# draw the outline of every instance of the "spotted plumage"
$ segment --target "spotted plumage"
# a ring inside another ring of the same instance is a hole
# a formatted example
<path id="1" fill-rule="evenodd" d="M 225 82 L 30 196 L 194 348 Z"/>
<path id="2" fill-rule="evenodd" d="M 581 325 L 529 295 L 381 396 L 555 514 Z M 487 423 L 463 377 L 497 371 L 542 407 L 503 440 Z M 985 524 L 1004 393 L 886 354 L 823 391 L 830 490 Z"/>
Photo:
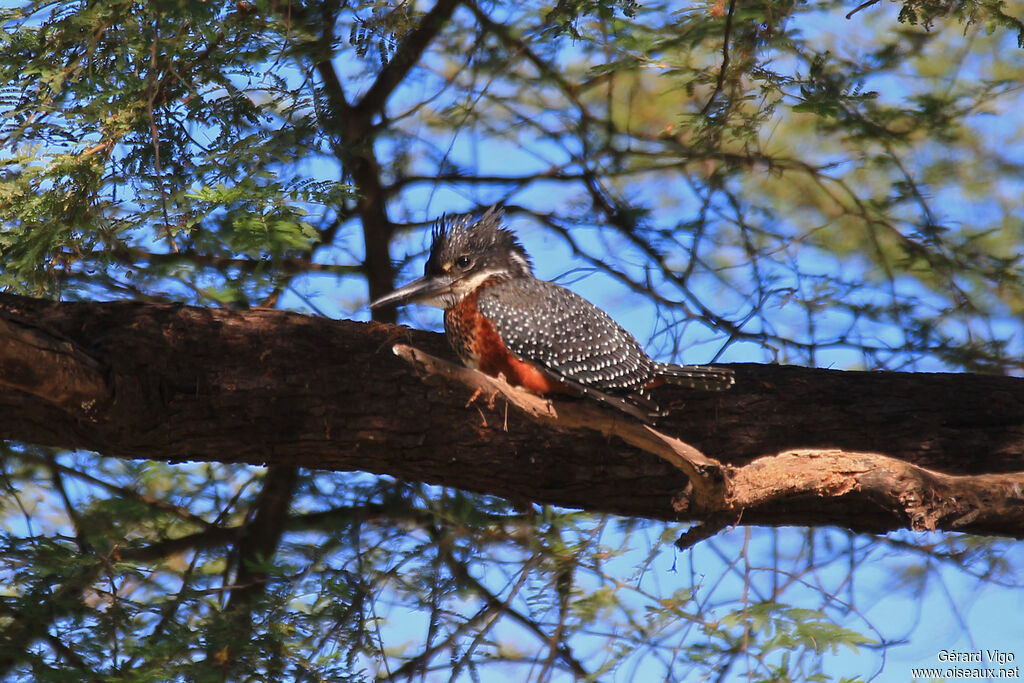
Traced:
<path id="1" fill-rule="evenodd" d="M 512 233 L 500 226 L 501 212 L 493 207 L 475 222 L 467 215 L 450 221 L 443 218 L 436 229 L 424 277 L 372 303 L 372 307 L 417 300 L 445 308 L 445 330 L 451 344 L 465 364 L 493 376 L 503 375 L 508 381 L 540 394 L 565 393 L 585 395 L 607 403 L 649 423 L 661 413 L 645 391 L 667 381 L 704 390 L 725 390 L 733 384 L 732 370 L 706 366 L 685 366 L 655 362 L 649 358 L 635 338 L 592 303 L 560 285 L 534 278 L 528 255 Z"/>
<path id="2" fill-rule="evenodd" d="M 635 338 L 616 323 L 603 311 L 570 290 L 554 283 L 533 278 L 518 278 L 499 282 L 482 290 L 478 296 L 478 305 L 481 315 L 490 320 L 510 351 L 517 356 L 540 363 L 557 374 L 598 390 L 634 392 L 642 390 L 654 377 L 654 364 L 644 352 Z"/>

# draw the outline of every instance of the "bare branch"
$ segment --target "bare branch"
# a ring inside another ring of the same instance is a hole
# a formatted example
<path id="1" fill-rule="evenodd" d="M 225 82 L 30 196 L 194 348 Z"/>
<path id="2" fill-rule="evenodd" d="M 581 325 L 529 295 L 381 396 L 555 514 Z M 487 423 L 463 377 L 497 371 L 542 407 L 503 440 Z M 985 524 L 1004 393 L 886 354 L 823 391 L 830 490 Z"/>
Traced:
<path id="1" fill-rule="evenodd" d="M 844 16 L 847 19 L 851 19 L 854 14 L 873 5 L 878 3 L 881 0 L 866 0 Z"/>
<path id="2" fill-rule="evenodd" d="M 836 449 L 800 449 L 757 460 L 732 472 L 728 504 L 734 510 L 778 504 L 786 500 L 806 496 L 861 499 L 865 505 L 879 505 L 899 515 L 909 528 L 917 530 L 958 529 L 974 524 L 1010 523 L 1024 526 L 1024 472 L 974 475 L 948 475 L 877 453 L 853 452 Z"/>
<path id="3" fill-rule="evenodd" d="M 459 4 L 461 0 L 438 0 L 434 7 L 422 18 L 418 26 L 409 33 L 396 51 L 394 56 L 380 72 L 374 82 L 354 108 L 354 115 L 368 121 L 373 115 L 382 113 L 388 99 L 392 93 L 403 81 L 413 67 L 417 65 L 426 48 L 450 18 Z"/>

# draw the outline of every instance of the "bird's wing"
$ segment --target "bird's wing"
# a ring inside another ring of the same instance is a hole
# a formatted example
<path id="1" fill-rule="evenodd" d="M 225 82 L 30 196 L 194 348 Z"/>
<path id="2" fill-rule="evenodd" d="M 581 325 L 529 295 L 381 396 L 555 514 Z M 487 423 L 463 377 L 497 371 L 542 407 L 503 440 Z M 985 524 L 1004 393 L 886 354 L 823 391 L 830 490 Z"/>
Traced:
<path id="1" fill-rule="evenodd" d="M 543 366 L 539 366 L 539 371 L 556 381 L 569 390 L 570 394 L 587 397 L 601 403 L 608 405 L 645 423 L 653 426 L 658 418 L 664 415 L 657 404 L 645 396 L 638 393 L 632 393 L 625 395 L 613 395 L 580 383 Z"/>
<path id="2" fill-rule="evenodd" d="M 653 377 L 654 365 L 634 337 L 598 308 L 573 292 L 555 283 L 528 278 L 505 281 L 486 288 L 479 294 L 478 303 L 481 314 L 490 320 L 510 351 L 520 359 L 535 362 L 553 372 L 557 378 L 573 382 L 587 389 L 618 394 L 638 394 Z"/>

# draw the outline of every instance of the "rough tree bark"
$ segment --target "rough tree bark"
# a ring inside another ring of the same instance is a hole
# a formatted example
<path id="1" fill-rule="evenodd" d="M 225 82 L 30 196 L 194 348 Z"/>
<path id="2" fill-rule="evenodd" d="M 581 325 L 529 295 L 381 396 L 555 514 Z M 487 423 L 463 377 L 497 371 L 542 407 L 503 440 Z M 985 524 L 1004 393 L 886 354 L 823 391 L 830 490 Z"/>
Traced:
<path id="1" fill-rule="evenodd" d="M 1024 484 L 1016 473 L 1024 469 L 1024 379 L 970 375 L 847 372 L 747 364 L 735 365 L 737 386 L 717 395 L 666 387 L 658 401 L 675 409 L 657 428 L 727 468 L 729 477 L 753 489 L 769 480 L 779 495 L 763 496 L 754 507 L 703 508 L 680 496 L 689 482 L 677 465 L 600 432 L 540 423 L 483 395 L 467 407 L 471 391 L 458 384 L 427 384 L 391 349 L 400 342 L 451 360 L 443 336 L 385 324 L 338 321 L 270 310 L 232 311 L 139 303 L 58 303 L 6 295 L 0 296 L 0 438 L 67 448 L 91 449 L 112 457 L 284 464 L 323 469 L 367 471 L 525 500 L 654 519 L 710 519 L 719 523 L 829 525 L 878 532 L 901 527 L 950 529 L 1024 537 Z M 903 499 L 922 494 L 951 505 L 970 498 L 971 507 L 927 507 L 935 514 L 916 517 L 907 510 L 930 502 Z M 608 424 L 600 427 L 609 434 L 624 426 L 623 417 L 604 408 Z M 572 401 L 559 403 L 567 416 L 575 407 Z M 928 470 L 900 469 L 903 463 Z"/>

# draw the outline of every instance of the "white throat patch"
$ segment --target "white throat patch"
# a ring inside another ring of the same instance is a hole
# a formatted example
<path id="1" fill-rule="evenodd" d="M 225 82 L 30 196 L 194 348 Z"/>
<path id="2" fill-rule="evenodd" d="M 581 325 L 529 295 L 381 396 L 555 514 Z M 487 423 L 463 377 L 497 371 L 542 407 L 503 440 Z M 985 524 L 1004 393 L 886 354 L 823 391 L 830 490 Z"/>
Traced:
<path id="1" fill-rule="evenodd" d="M 494 276 L 504 274 L 505 270 L 499 270 L 487 269 L 467 276 L 454 282 L 451 287 L 452 294 L 447 296 L 453 297 L 454 301 L 453 305 L 462 299 L 486 281 Z"/>

